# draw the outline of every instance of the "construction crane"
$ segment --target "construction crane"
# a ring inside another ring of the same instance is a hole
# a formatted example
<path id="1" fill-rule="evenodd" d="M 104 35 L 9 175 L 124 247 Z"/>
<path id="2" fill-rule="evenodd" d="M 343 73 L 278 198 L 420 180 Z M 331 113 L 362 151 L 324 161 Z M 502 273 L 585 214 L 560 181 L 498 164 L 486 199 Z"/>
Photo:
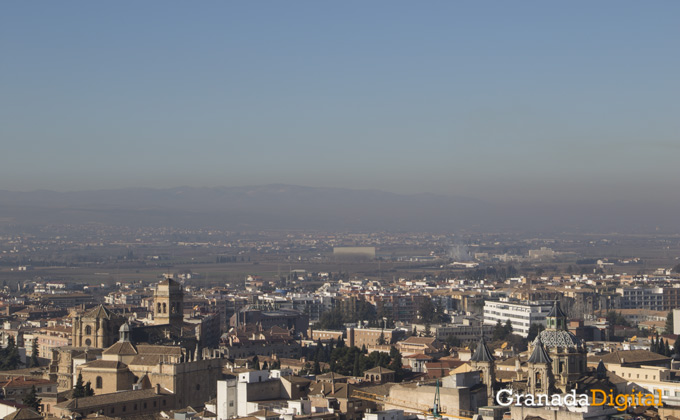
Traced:
<path id="1" fill-rule="evenodd" d="M 440 410 L 441 404 L 440 398 L 439 383 L 439 379 L 437 379 L 436 382 L 436 388 L 433 405 L 432 411 L 432 415 L 437 419 L 441 419 L 442 417 Z"/>
<path id="2" fill-rule="evenodd" d="M 406 409 L 410 412 L 416 412 L 431 416 L 438 420 L 450 418 L 464 420 L 472 420 L 473 413 L 464 413 L 461 409 L 459 414 L 469 414 L 469 416 L 464 416 L 447 414 L 441 405 L 439 387 L 439 380 L 437 380 L 436 385 L 434 401 L 432 407 L 411 401 L 406 401 L 393 398 L 382 395 L 370 393 L 363 391 L 353 390 L 351 397 L 372 402 L 379 404 L 400 407 Z"/>

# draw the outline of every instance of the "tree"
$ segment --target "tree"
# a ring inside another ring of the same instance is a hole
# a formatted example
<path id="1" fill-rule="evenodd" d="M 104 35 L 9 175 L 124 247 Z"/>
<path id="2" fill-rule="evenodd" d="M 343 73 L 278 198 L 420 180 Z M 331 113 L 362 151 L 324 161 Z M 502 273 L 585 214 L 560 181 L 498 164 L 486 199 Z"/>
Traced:
<path id="1" fill-rule="evenodd" d="M 38 353 L 37 340 L 34 339 L 33 341 L 31 355 L 27 362 L 27 367 L 31 368 L 33 367 L 37 367 L 39 366 Z"/>
<path id="2" fill-rule="evenodd" d="M 353 376 L 357 377 L 361 375 L 360 368 L 360 362 L 359 357 L 355 357 L 353 366 L 352 375 Z"/>
<path id="3" fill-rule="evenodd" d="M 378 339 L 378 345 L 385 345 L 386 343 L 384 332 L 381 331 L 381 333 Z"/>
<path id="4" fill-rule="evenodd" d="M 501 340 L 505 339 L 506 331 L 500 319 L 499 319 L 494 327 L 492 338 L 495 341 Z"/>
<path id="5" fill-rule="evenodd" d="M 344 327 L 343 319 L 343 315 L 340 309 L 337 308 L 332 310 L 322 313 L 317 324 L 318 328 L 322 329 L 331 330 L 342 330 Z"/>
<path id="6" fill-rule="evenodd" d="M 313 374 L 317 375 L 321 373 L 321 369 L 320 364 L 318 360 L 316 360 L 314 361 L 313 370 Z"/>
<path id="7" fill-rule="evenodd" d="M 267 361 L 264 361 L 262 365 L 262 370 L 269 370 L 269 367 Z"/>
<path id="8" fill-rule="evenodd" d="M 405 376 L 403 366 L 402 358 L 401 354 L 397 348 L 393 346 L 390 350 L 390 355 L 391 361 L 387 367 L 395 372 L 395 379 L 399 382 L 401 382 Z"/>
<path id="9" fill-rule="evenodd" d="M 504 326 L 505 336 L 506 337 L 511 334 L 512 334 L 513 330 L 513 328 L 510 319 L 507 319 L 507 320 Z"/>
<path id="10" fill-rule="evenodd" d="M 85 388 L 83 382 L 82 373 L 79 373 L 76 383 L 73 390 L 73 398 L 81 398 L 86 396 L 86 393 Z"/>
<path id="11" fill-rule="evenodd" d="M 666 320 L 664 334 L 673 334 L 674 327 L 673 326 L 674 323 L 673 318 L 673 312 L 671 309 L 668 314 Z"/>
<path id="12" fill-rule="evenodd" d="M 606 316 L 607 320 L 610 325 L 617 325 L 621 326 L 630 327 L 630 323 L 622 316 L 620 312 L 613 311 L 609 311 Z"/>
<path id="13" fill-rule="evenodd" d="M 673 348 L 675 354 L 680 354 L 680 334 L 676 339 L 674 343 Z"/>
<path id="14" fill-rule="evenodd" d="M 2 370 L 13 370 L 18 368 L 21 364 L 21 360 L 17 346 L 16 348 L 14 337 L 10 335 L 8 338 L 8 346 L 4 349 L 2 353 L 3 359 L 0 368 Z"/>
<path id="15" fill-rule="evenodd" d="M 431 299 L 425 299 L 420 305 L 419 310 L 419 314 L 421 322 L 426 323 L 431 323 L 435 317 L 435 313 L 436 309 Z"/>
<path id="16" fill-rule="evenodd" d="M 453 335 L 449 335 L 446 339 L 445 341 L 446 343 L 450 348 L 454 347 L 458 347 L 462 344 L 461 339 Z"/>
<path id="17" fill-rule="evenodd" d="M 85 396 L 89 397 L 94 395 L 94 390 L 91 385 L 91 383 L 89 380 L 85 385 Z"/>
<path id="18" fill-rule="evenodd" d="M 31 408 L 38 413 L 40 411 L 41 399 L 37 397 L 37 392 L 35 386 L 32 386 L 31 390 L 23 399 L 23 404 Z"/>
<path id="19" fill-rule="evenodd" d="M 541 324 L 532 323 L 530 326 L 528 333 L 527 341 L 529 342 L 533 342 L 540 332 L 544 330 L 546 328 Z"/>

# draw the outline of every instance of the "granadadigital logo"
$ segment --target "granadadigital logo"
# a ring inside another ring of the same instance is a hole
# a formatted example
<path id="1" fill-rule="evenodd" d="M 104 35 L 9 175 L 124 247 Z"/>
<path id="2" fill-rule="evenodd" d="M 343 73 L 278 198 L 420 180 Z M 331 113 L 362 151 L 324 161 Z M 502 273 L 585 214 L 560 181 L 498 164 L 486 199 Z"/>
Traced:
<path id="1" fill-rule="evenodd" d="M 512 390 L 504 389 L 497 392 L 496 396 L 496 400 L 499 405 L 507 407 L 513 405 L 517 406 L 538 407 L 544 406 L 555 407 L 569 406 L 573 407 L 594 406 L 610 406 L 615 408 L 620 411 L 626 411 L 629 407 L 646 406 L 654 406 L 658 407 L 662 406 L 662 397 L 661 390 L 656 389 L 657 394 L 638 392 L 636 394 L 634 388 L 630 394 L 620 394 L 616 395 L 600 390 L 591 390 L 590 394 L 576 394 L 575 390 L 565 394 L 515 394 Z"/>

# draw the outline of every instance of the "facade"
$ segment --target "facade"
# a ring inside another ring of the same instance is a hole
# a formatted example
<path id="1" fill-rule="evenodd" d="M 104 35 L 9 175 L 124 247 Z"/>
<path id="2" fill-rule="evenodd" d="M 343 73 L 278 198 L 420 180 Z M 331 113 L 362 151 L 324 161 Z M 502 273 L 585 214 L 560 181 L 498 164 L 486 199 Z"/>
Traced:
<path id="1" fill-rule="evenodd" d="M 377 383 L 381 384 L 395 381 L 395 372 L 392 370 L 380 366 L 364 371 L 364 381 L 369 382 Z"/>
<path id="2" fill-rule="evenodd" d="M 73 320 L 72 335 L 72 344 L 76 347 L 84 347 L 105 348 L 111 346 L 117 341 L 119 329 L 126 320 L 122 317 L 113 313 L 101 304 L 96 307 L 88 311 L 81 315 L 77 314 L 72 315 Z"/>
<path id="3" fill-rule="evenodd" d="M 96 415 L 102 414 L 111 418 L 116 417 L 122 418 L 156 413 L 162 410 L 168 410 L 177 408 L 176 395 L 163 389 L 159 385 L 151 389 L 145 389 L 124 391 L 113 394 L 106 394 L 69 400 L 56 404 L 49 413 L 58 417 L 62 416 L 68 418 L 77 415 L 81 416 Z"/>
<path id="4" fill-rule="evenodd" d="M 285 400 L 299 400 L 308 393 L 310 381 L 306 379 L 289 376 L 275 377 L 267 371 L 251 371 L 241 373 L 225 380 L 218 380 L 217 385 L 217 420 L 226 420 L 236 416 L 243 417 L 250 415 L 260 410 L 269 410 L 283 406 Z"/>
<path id="5" fill-rule="evenodd" d="M 157 285 L 154 295 L 154 325 L 164 325 L 169 324 L 175 326 L 181 327 L 183 322 L 183 293 L 181 285 L 171 278 L 166 278 Z"/>
<path id="6" fill-rule="evenodd" d="M 616 289 L 616 293 L 620 295 L 619 306 L 620 309 L 639 309 L 664 310 L 664 289 L 659 287 L 621 287 Z"/>
<path id="7" fill-rule="evenodd" d="M 367 348 L 377 346 L 381 344 L 386 344 L 388 345 L 396 342 L 404 333 L 396 329 L 392 330 L 376 328 L 357 328 L 351 327 L 346 329 L 347 345 L 350 347 L 355 346 L 361 348 L 364 346 Z M 382 336 L 383 343 L 380 343 L 381 337 Z"/>
<path id="8" fill-rule="evenodd" d="M 514 333 L 526 338 L 528 335 L 531 324 L 546 325 L 546 317 L 552 307 L 552 303 L 542 302 L 531 302 L 517 303 L 497 301 L 485 301 L 484 306 L 484 324 L 495 326 L 499 320 L 503 324 L 510 320 Z"/>

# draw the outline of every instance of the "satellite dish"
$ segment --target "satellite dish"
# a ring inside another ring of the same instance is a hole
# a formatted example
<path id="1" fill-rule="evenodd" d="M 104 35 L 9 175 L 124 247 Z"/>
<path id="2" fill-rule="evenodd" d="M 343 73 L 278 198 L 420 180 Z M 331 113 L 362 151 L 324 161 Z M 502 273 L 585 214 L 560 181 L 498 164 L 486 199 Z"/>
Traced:
<path id="1" fill-rule="evenodd" d="M 636 341 L 637 337 L 638 336 L 634 336 L 632 337 L 631 337 L 630 341 L 632 342 Z"/>
<path id="2" fill-rule="evenodd" d="M 509 343 L 505 342 L 501 345 L 501 349 L 505 349 L 508 345 L 508 344 Z"/>

